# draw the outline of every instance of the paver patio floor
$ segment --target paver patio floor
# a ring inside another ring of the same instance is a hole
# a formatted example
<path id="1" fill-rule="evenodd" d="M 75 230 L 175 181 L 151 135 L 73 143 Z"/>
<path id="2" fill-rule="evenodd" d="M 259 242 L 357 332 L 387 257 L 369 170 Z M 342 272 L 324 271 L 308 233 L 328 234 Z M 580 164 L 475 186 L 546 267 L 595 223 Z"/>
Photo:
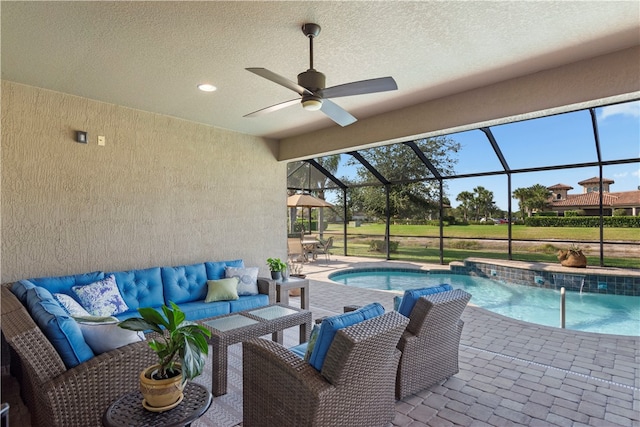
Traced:
<path id="1" fill-rule="evenodd" d="M 640 338 L 580 332 L 537 325 L 512 319 L 469 305 L 463 314 L 464 326 L 459 355 L 460 373 L 442 383 L 397 402 L 394 426 L 508 426 L 512 425 L 551 426 L 640 426 Z M 331 282 L 327 277 L 330 273 L 344 268 L 382 266 L 422 268 L 444 268 L 440 266 L 398 261 L 374 261 L 360 258 L 332 256 L 329 264 L 323 259 L 305 265 L 304 270 L 311 282 L 311 310 L 320 315 L 340 313 L 343 305 L 381 302 L 387 310 L 393 309 L 393 293 L 345 286 Z"/>

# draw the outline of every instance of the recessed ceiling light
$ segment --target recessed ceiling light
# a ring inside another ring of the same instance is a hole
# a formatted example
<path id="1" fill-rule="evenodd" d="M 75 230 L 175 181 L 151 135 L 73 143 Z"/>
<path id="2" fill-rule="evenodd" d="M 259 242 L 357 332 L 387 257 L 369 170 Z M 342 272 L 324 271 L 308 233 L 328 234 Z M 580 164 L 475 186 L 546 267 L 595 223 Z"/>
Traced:
<path id="1" fill-rule="evenodd" d="M 212 92 L 217 90 L 218 89 L 214 86 L 210 84 L 200 84 L 196 87 L 202 91 L 208 92 Z"/>

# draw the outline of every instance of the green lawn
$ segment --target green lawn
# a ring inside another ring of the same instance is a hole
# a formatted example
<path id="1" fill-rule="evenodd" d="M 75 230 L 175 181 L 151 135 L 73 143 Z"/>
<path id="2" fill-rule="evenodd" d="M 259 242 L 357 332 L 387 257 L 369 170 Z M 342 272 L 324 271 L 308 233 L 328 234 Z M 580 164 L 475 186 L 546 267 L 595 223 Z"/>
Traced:
<path id="1" fill-rule="evenodd" d="M 508 259 L 507 242 L 488 243 L 481 240 L 495 238 L 506 239 L 508 235 L 508 225 L 471 225 L 467 226 L 444 226 L 444 237 L 465 238 L 464 240 L 444 239 L 444 265 L 454 261 L 460 261 L 470 257 L 479 257 L 497 259 Z M 426 246 L 422 237 L 439 238 L 439 228 L 434 226 L 406 225 L 392 225 L 390 228 L 391 240 L 400 242 L 397 252 L 391 254 L 391 259 L 435 263 L 440 263 L 439 243 L 429 242 Z M 577 228 L 557 228 L 529 227 L 522 225 L 513 225 L 512 230 L 512 239 L 587 241 L 599 241 L 599 229 Z M 370 240 L 383 240 L 385 228 L 383 224 L 364 224 L 359 227 L 348 227 L 348 255 L 379 258 L 385 258 L 386 254 L 371 251 L 369 245 Z M 557 262 L 556 252 L 560 248 L 566 248 L 568 243 L 560 243 L 549 245 L 534 242 L 512 246 L 512 259 L 516 260 L 536 262 Z M 604 240 L 634 242 L 640 242 L 640 230 L 628 228 L 607 228 L 604 234 Z M 640 259 L 636 256 L 611 256 L 605 253 L 604 265 L 609 266 L 627 268 L 640 268 Z M 335 236 L 334 247 L 331 252 L 335 254 L 344 254 L 344 245 L 341 224 L 330 224 L 326 232 Z M 587 255 L 589 265 L 600 265 L 600 260 L 597 254 Z"/>
<path id="2" fill-rule="evenodd" d="M 547 239 L 568 240 L 588 240 L 599 241 L 599 228 L 557 227 L 528 227 L 524 225 L 512 225 L 512 239 L 526 239 L 543 240 Z M 488 238 L 508 238 L 508 225 L 502 225 L 470 225 L 466 226 L 456 225 L 444 227 L 443 232 L 445 237 Z M 422 236 L 439 237 L 439 227 L 423 225 L 390 225 L 390 232 L 391 236 Z M 604 228 L 604 240 L 640 242 L 640 230 L 636 228 Z M 375 235 L 384 236 L 385 230 L 384 224 L 364 224 L 359 227 L 348 227 L 346 232 L 350 235 Z M 329 224 L 327 231 L 333 233 L 342 233 L 342 224 Z"/>

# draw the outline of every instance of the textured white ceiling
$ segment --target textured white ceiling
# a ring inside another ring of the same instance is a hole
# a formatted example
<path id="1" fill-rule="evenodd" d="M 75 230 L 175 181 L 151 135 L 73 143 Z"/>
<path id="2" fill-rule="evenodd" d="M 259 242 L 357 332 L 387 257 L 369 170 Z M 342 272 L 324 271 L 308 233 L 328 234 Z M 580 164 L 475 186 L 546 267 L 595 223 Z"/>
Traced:
<path id="1" fill-rule="evenodd" d="M 334 100 L 358 119 L 640 44 L 640 3 L 636 1 L 560 1 L 546 2 L 504 1 L 438 1 L 404 2 L 391 1 L 203 2 L 1 2 L 1 63 L 3 79 L 193 121 L 254 135 L 281 138 L 336 125 L 320 112 L 304 111 L 298 104 L 262 117 L 242 118 L 249 112 L 297 97 L 295 93 L 244 70 L 248 67 L 264 67 L 292 80 L 309 66 L 308 40 L 299 29 L 304 22 L 316 22 L 323 28 L 314 44 L 314 66 L 327 75 L 327 86 L 392 75 L 398 83 L 399 91 L 342 98 Z M 206 81 L 219 87 L 214 93 L 200 92 L 195 85 Z"/>

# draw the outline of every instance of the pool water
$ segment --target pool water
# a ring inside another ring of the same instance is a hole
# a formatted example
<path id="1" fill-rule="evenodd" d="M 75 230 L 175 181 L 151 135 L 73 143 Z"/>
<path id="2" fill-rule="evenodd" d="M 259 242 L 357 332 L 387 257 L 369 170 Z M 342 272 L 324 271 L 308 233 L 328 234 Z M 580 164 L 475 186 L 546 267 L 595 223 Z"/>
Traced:
<path id="1" fill-rule="evenodd" d="M 463 289 L 472 295 L 470 303 L 502 315 L 529 322 L 549 326 L 560 327 L 560 290 L 513 284 L 472 276 L 456 274 L 430 274 L 426 272 L 413 272 L 405 270 L 369 270 L 362 272 L 351 272 L 335 273 L 330 276 L 330 280 L 350 286 L 402 292 L 408 289 L 418 288 L 448 283 L 455 289 Z M 616 295 L 570 292 L 565 293 L 565 328 L 574 330 L 621 335 L 640 336 L 640 297 Z"/>

